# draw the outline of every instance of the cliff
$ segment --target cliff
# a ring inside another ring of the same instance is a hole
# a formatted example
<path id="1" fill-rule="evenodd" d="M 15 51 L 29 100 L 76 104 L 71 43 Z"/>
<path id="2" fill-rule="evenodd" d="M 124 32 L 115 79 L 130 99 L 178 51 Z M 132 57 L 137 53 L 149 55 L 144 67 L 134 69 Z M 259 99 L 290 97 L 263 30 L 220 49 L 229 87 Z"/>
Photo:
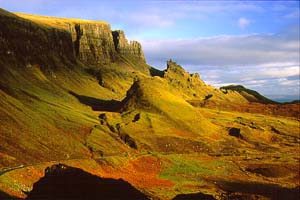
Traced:
<path id="1" fill-rule="evenodd" d="M 15 61 L 26 65 L 30 63 L 39 63 L 43 67 L 47 67 L 49 65 L 57 66 L 57 61 L 59 60 L 64 63 L 69 62 L 75 62 L 74 48 L 72 42 L 72 38 L 70 34 L 66 31 L 45 26 L 40 26 L 37 24 L 19 17 L 3 10 L 0 10 L 0 21 L 1 25 L 0 34 L 0 55 L 3 59 L 3 61 L 11 62 Z"/>
<path id="2" fill-rule="evenodd" d="M 125 33 L 121 30 L 117 30 L 112 32 L 115 46 L 115 50 L 119 53 L 123 55 L 133 55 L 143 60 L 145 60 L 141 45 L 136 41 L 130 41 L 128 44 L 127 38 L 126 40 Z"/>
<path id="3" fill-rule="evenodd" d="M 109 24 L 103 24 L 81 23 L 72 23 L 68 25 L 68 30 L 72 36 L 72 40 L 74 44 L 74 48 L 76 56 L 83 62 L 88 63 L 94 64 L 101 63 L 106 63 L 115 61 L 116 53 L 114 49 L 114 45 L 112 36 L 110 26 Z"/>
<path id="4" fill-rule="evenodd" d="M 107 22 L 86 20 L 58 18 L 52 17 L 38 16 L 18 13 L 12 14 L 1 9 L 0 18 L 2 26 L 0 33 L 0 45 L 6 47 L 1 50 L 2 54 L 6 52 L 12 53 L 21 58 L 27 57 L 25 62 L 31 62 L 31 57 L 40 60 L 44 57 L 49 57 L 49 55 L 56 56 L 54 60 L 73 61 L 78 60 L 85 64 L 102 64 L 116 62 L 118 57 L 128 55 L 136 57 L 144 61 L 144 56 L 141 45 L 137 41 L 128 42 L 123 31 L 112 31 L 110 26 Z M 14 41 L 13 45 L 7 41 Z M 48 58 L 43 60 L 50 60 Z"/>

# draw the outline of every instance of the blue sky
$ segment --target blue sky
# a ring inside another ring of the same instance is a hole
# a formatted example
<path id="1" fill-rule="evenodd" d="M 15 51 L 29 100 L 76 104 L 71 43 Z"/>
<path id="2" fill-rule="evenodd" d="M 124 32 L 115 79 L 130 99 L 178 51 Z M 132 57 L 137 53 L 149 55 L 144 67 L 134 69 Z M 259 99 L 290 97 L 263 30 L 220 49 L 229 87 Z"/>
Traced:
<path id="1" fill-rule="evenodd" d="M 123 29 L 128 38 L 140 41 L 143 46 L 147 61 L 151 65 L 161 69 L 165 68 L 165 61 L 171 58 L 191 72 L 199 72 L 206 82 L 217 87 L 229 84 L 242 84 L 249 88 L 254 89 L 268 96 L 279 95 L 290 95 L 299 96 L 299 1 L 191 1 L 171 0 L 129 1 L 67 0 L 29 0 L 25 1 L 15 0 L 0 0 L 0 7 L 11 11 L 54 16 L 101 20 L 109 22 L 113 29 Z"/>

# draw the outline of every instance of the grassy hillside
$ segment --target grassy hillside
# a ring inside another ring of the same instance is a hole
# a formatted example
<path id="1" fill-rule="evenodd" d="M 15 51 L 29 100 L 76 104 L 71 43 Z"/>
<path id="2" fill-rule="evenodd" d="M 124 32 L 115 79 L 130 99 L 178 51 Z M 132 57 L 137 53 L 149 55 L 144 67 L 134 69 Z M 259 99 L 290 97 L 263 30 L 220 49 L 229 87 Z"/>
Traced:
<path id="1" fill-rule="evenodd" d="M 267 103 L 277 103 L 267 98 L 260 94 L 256 91 L 248 89 L 240 85 L 230 85 L 228 86 L 224 86 L 219 89 L 228 91 L 226 90 L 236 91 L 240 93 L 243 96 L 250 102 Z"/>
<path id="2" fill-rule="evenodd" d="M 46 16 L 32 15 L 31 14 L 19 13 L 14 13 L 14 14 L 22 18 L 24 18 L 38 23 L 43 26 L 48 25 L 46 26 L 51 26 L 56 28 L 67 29 L 69 24 L 72 23 L 81 23 L 92 24 L 105 25 L 109 26 L 109 23 L 103 21 L 97 20 L 99 21 L 91 20 L 77 19 L 71 18 L 73 19 L 67 18 L 62 18 Z"/>
<path id="3" fill-rule="evenodd" d="M 281 110 L 289 114 L 280 117 L 272 112 L 261 111 L 264 104 L 249 104 L 250 99 L 237 91 L 224 91 L 205 84 L 198 74 L 189 74 L 179 65 L 171 61 L 167 62 L 167 70 L 157 71 L 135 56 L 125 55 L 117 55 L 113 62 L 90 64 L 83 62 L 66 48 L 65 52 L 60 48 L 67 44 L 73 50 L 72 38 L 60 26 L 79 21 L 75 19 L 61 19 L 20 14 L 14 15 L 1 9 L 0 20 L 3 24 L 0 33 L 0 42 L 3 47 L 0 52 L 0 197 L 16 197 L 25 198 L 35 183 L 50 178 L 44 175 L 55 164 L 62 163 L 69 166 L 82 169 L 82 173 L 86 173 L 103 178 L 122 179 L 151 199 L 171 199 L 178 195 L 196 193 L 201 196 L 207 195 L 216 199 L 266 199 L 274 198 L 272 190 L 281 197 L 289 193 L 292 200 L 299 184 L 299 162 L 300 156 L 298 150 L 300 141 L 298 112 L 293 113 L 299 106 L 298 104 L 276 105 L 276 110 Z M 229 109 L 245 105 L 258 112 L 251 114 L 245 110 Z M 51 44 L 65 38 L 70 41 L 61 45 Z M 95 23 L 80 20 L 80 23 Z M 248 93 L 256 98 L 255 93 Z"/>

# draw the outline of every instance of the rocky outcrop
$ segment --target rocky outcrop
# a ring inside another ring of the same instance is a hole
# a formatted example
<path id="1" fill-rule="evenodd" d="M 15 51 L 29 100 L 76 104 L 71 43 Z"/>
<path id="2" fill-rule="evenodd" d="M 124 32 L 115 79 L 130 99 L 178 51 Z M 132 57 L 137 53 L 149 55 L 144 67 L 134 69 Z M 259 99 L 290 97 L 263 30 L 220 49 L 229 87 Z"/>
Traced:
<path id="1" fill-rule="evenodd" d="M 231 136 L 241 139 L 243 139 L 243 137 L 241 133 L 240 134 L 240 129 L 239 128 L 231 127 L 233 128 L 229 128 L 229 130 L 228 134 Z"/>
<path id="2" fill-rule="evenodd" d="M 165 72 L 163 74 L 163 78 L 167 80 L 170 85 L 180 91 L 187 96 L 191 98 L 193 98 L 201 96 L 199 92 L 199 90 L 204 90 L 202 89 L 206 87 L 206 85 L 203 80 L 200 79 L 200 75 L 197 73 L 191 74 L 186 71 L 179 65 L 175 62 L 171 60 L 170 60 L 168 61 L 167 62 L 167 69 L 163 71 Z"/>
<path id="3" fill-rule="evenodd" d="M 170 60 L 168 61 L 167 62 L 167 68 L 164 73 L 164 78 L 165 78 L 172 84 L 182 88 L 193 88 L 206 85 L 205 84 L 204 81 L 202 81 L 199 74 L 198 73 L 190 74 L 187 72 L 179 65 L 175 62 L 171 60 Z"/>
<path id="4" fill-rule="evenodd" d="M 115 60 L 116 54 L 117 52 L 115 51 L 113 37 L 112 37 L 110 25 L 105 23 L 101 24 L 83 23 L 70 23 L 68 26 L 68 30 L 71 34 L 74 46 L 74 50 L 77 58 L 79 58 L 82 62 L 94 64 L 105 63 L 111 62 Z"/>
<path id="5" fill-rule="evenodd" d="M 191 74 L 175 62 L 170 59 L 167 63 L 167 69 L 162 72 L 157 71 L 151 74 L 156 73 L 164 78 L 172 88 L 175 88 L 177 92 L 179 92 L 182 97 L 194 106 L 198 105 L 205 106 L 208 104 L 219 104 L 223 101 L 227 106 L 228 102 L 242 103 L 246 103 L 247 101 L 242 95 L 237 92 L 233 91 L 223 91 L 215 88 L 209 85 L 206 85 L 204 81 L 203 81 L 198 73 L 193 73 Z"/>
<path id="6" fill-rule="evenodd" d="M 41 26 L 28 20 L 23 19 L 15 15 L 3 10 L 0 10 L 0 21 L 1 25 L 0 34 L 0 56 L 6 59 L 1 59 L 10 62 L 17 61 L 25 66 L 30 64 L 39 64 L 41 68 L 47 68 L 48 65 L 55 67 L 58 62 L 63 63 L 75 62 L 75 60 L 71 35 L 66 31 L 59 29 Z"/>
<path id="7" fill-rule="evenodd" d="M 122 100 L 121 105 L 122 103 L 121 110 L 123 112 L 130 109 L 144 109 L 149 110 L 153 109 L 153 107 L 146 97 L 145 99 L 144 89 L 141 81 L 142 80 L 136 80 L 131 87 L 127 92 L 126 97 Z"/>
<path id="8" fill-rule="evenodd" d="M 141 59 L 145 60 L 143 51 L 142 50 L 141 44 L 136 41 L 130 41 L 128 44 L 128 42 L 123 31 L 121 30 L 117 30 L 112 32 L 113 38 L 114 40 L 115 50 L 119 53 L 123 55 L 133 55 Z"/>
<path id="9" fill-rule="evenodd" d="M 78 60 L 85 64 L 103 64 L 117 61 L 118 56 L 125 55 L 133 56 L 144 61 L 144 56 L 141 45 L 135 41 L 128 42 L 123 31 L 112 31 L 110 26 L 107 22 L 73 19 L 68 19 L 22 14 L 16 14 L 10 13 L 4 10 L 0 10 L 0 20 L 1 24 L 0 37 L 0 43 L 1 47 L 0 54 L 4 56 L 13 56 L 17 58 L 16 60 L 24 60 L 25 65 L 28 63 L 35 63 L 40 64 L 46 61 L 49 65 L 54 66 L 53 62 L 75 62 Z M 53 60 L 52 64 L 49 60 Z"/>

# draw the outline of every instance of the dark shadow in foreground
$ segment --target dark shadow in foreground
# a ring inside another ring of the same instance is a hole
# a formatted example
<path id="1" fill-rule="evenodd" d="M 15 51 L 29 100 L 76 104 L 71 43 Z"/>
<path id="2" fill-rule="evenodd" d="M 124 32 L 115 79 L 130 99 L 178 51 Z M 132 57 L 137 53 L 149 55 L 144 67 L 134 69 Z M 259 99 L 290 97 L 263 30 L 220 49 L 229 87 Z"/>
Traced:
<path id="1" fill-rule="evenodd" d="M 300 188 L 299 186 L 295 188 L 285 188 L 278 185 L 272 184 L 266 184 L 250 182 L 233 182 L 221 181 L 217 181 L 219 186 L 222 190 L 227 191 L 229 195 L 229 199 L 235 199 L 237 198 L 233 198 L 235 192 L 236 193 L 244 194 L 244 196 L 248 196 L 246 194 L 258 195 L 267 197 L 273 200 L 280 200 L 284 199 L 293 200 L 299 200 L 300 198 Z M 240 198 L 243 199 L 245 198 Z"/>
<path id="2" fill-rule="evenodd" d="M 220 197 L 223 200 L 255 200 L 260 199 L 281 200 L 285 199 L 292 200 L 300 200 L 300 187 L 292 188 L 284 188 L 278 185 L 272 184 L 268 184 L 245 182 L 229 182 L 221 180 L 216 181 L 220 189 L 224 191 Z M 173 200 L 216 200 L 212 195 L 204 194 L 200 192 L 198 193 L 184 194 L 180 194 L 173 198 Z"/>
<path id="3" fill-rule="evenodd" d="M 20 198 L 14 197 L 9 195 L 2 191 L 0 191 L 0 199 L 3 200 L 22 200 Z"/>
<path id="4" fill-rule="evenodd" d="M 148 199 L 147 196 L 135 188 L 127 182 L 121 179 L 118 180 L 114 179 L 102 178 L 88 173 L 80 169 L 67 166 L 62 164 L 58 164 L 47 168 L 45 171 L 45 176 L 38 181 L 34 184 L 33 189 L 28 195 L 27 199 L 32 200 L 41 200 L 39 199 L 48 200 L 63 200 L 73 199 L 77 200 L 100 199 L 110 200 L 114 199 L 130 199 L 130 200 L 134 199 L 141 200 Z"/>
<path id="5" fill-rule="evenodd" d="M 209 195 L 201 193 L 192 193 L 190 194 L 180 194 L 173 198 L 173 200 L 215 200 L 215 198 L 211 195 Z"/>
<path id="6" fill-rule="evenodd" d="M 112 100 L 103 100 L 92 97 L 81 95 L 75 93 L 71 91 L 69 91 L 69 95 L 70 94 L 77 98 L 81 103 L 89 106 L 95 111 L 103 111 L 114 112 L 118 112 L 120 109 L 121 103 L 120 101 Z"/>

